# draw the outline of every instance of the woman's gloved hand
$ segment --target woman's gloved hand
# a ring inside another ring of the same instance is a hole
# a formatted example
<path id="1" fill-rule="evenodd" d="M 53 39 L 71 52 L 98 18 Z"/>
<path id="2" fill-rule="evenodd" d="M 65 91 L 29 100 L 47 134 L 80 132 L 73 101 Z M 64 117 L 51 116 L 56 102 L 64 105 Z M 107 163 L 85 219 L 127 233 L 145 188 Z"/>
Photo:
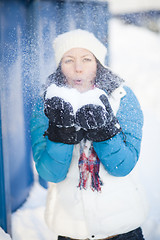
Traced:
<path id="1" fill-rule="evenodd" d="M 48 139 L 55 142 L 59 142 L 69 144 L 76 144 L 80 142 L 84 137 L 85 133 L 85 131 L 79 127 L 75 126 L 75 117 L 71 103 L 66 101 L 62 98 L 63 92 L 63 91 L 68 89 L 59 88 L 53 84 L 49 89 L 48 87 L 48 93 L 46 90 L 46 93 L 44 97 L 44 112 L 47 117 L 48 117 L 49 121 L 49 125 L 47 131 L 45 131 L 44 136 L 48 136 Z M 53 95 L 55 94 L 56 96 Z"/>
<path id="2" fill-rule="evenodd" d="M 46 116 L 47 116 L 49 120 L 57 126 L 62 127 L 70 127 L 74 126 L 75 122 L 75 118 L 74 116 L 73 109 L 72 105 L 68 102 L 65 102 L 62 98 L 55 96 L 54 97 L 45 99 L 44 104 L 44 112 Z"/>
<path id="3" fill-rule="evenodd" d="M 59 142 L 67 144 L 77 144 L 83 139 L 85 135 L 85 131 L 82 128 L 77 130 L 75 126 L 71 127 L 57 127 L 53 122 L 49 122 L 49 126 L 47 130 L 44 134 L 44 136 L 48 136 L 48 139 L 55 142 Z"/>
<path id="4" fill-rule="evenodd" d="M 76 121 L 77 125 L 81 127 L 87 131 L 86 136 L 87 139 L 93 141 L 98 142 L 106 140 L 111 138 L 121 131 L 121 129 L 119 123 L 117 119 L 114 115 L 108 99 L 106 95 L 102 94 L 99 98 L 103 104 L 104 108 L 103 107 L 98 105 L 88 104 L 80 108 L 76 113 Z"/>

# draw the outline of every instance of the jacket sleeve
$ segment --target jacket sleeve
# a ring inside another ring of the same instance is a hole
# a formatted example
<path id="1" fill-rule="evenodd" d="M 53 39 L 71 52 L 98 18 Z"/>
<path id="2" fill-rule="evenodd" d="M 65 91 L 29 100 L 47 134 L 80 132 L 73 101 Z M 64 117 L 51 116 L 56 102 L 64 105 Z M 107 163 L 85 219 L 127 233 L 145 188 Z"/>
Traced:
<path id="1" fill-rule="evenodd" d="M 139 103 L 133 92 L 128 87 L 124 87 L 126 94 L 121 100 L 119 109 L 116 116 L 121 124 L 122 132 L 110 139 L 102 142 L 94 142 L 93 145 L 96 152 L 101 162 L 104 166 L 108 173 L 114 176 L 120 177 L 125 176 L 130 173 L 138 161 L 140 150 L 142 136 L 143 118 L 143 114 L 140 107 Z"/>
<path id="2" fill-rule="evenodd" d="M 47 130 L 48 126 L 48 120 L 43 111 L 43 102 L 42 98 L 38 98 L 38 100 L 33 109 L 33 111 L 31 121 L 31 137 L 32 147 L 33 157 L 35 162 L 36 168 L 39 174 L 44 180 L 57 183 L 65 179 L 71 162 L 73 149 L 73 145 L 71 145 L 60 143 L 50 141 L 48 138 L 43 136 L 44 132 Z"/>

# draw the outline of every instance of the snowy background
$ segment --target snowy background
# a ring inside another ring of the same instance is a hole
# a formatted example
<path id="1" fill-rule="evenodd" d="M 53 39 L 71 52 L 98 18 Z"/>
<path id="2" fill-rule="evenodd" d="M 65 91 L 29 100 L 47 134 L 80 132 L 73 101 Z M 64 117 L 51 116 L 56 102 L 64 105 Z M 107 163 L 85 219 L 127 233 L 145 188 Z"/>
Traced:
<path id="1" fill-rule="evenodd" d="M 143 28 L 138 27 L 131 25 L 126 25 L 115 19 L 110 21 L 109 28 L 110 64 L 113 70 L 126 80 L 127 85 L 131 87 L 137 96 L 141 104 L 144 114 L 144 120 L 145 118 L 141 154 L 138 166 L 140 173 L 140 177 L 146 191 L 146 195 L 150 206 L 150 210 L 146 221 L 142 227 L 144 234 L 146 240 L 160 240 L 160 173 L 160 155 L 159 151 L 160 147 L 160 34 L 155 33 Z M 39 185 L 36 180 L 28 199 L 24 205 L 12 215 L 12 240 L 56 240 L 56 237 L 50 232 L 45 224 L 43 216 L 44 212 L 47 191 Z M 10 236 L 6 235 L 0 228 L 0 240 L 10 240 Z"/>
<path id="2" fill-rule="evenodd" d="M 160 164 L 160 91 L 160 35 L 143 28 L 129 25 L 124 25 L 116 20 L 112 20 L 110 24 L 110 42 L 111 66 L 119 75 L 125 79 L 127 84 L 132 88 L 139 100 L 144 114 L 144 121 L 143 138 L 140 158 L 138 164 L 141 180 L 146 191 L 146 194 L 150 208 L 149 214 L 143 226 L 144 235 L 146 240 L 160 240 L 160 176 L 159 172 Z"/>

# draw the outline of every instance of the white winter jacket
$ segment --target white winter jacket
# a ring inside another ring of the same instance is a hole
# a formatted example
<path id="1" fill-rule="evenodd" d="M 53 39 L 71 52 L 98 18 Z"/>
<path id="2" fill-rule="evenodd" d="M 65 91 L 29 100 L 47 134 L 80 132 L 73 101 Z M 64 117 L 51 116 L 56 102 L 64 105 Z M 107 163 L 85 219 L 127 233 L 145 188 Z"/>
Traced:
<path id="1" fill-rule="evenodd" d="M 143 190 L 141 186 L 137 181 L 137 170 L 136 166 L 127 176 L 114 176 L 108 173 L 105 166 L 100 162 L 100 170 L 99 174 L 103 182 L 102 191 L 100 192 L 92 191 L 88 185 L 87 190 L 81 190 L 77 187 L 79 182 L 79 174 L 78 163 L 80 155 L 80 143 L 74 146 L 71 164 L 66 179 L 58 183 L 49 183 L 48 195 L 45 215 L 46 221 L 50 229 L 52 229 L 55 234 L 69 237 L 77 239 L 101 239 L 120 234 L 128 232 L 140 226 L 144 222 L 147 212 L 147 206 Z M 120 87 L 114 91 L 109 99 L 115 115 L 120 107 L 121 100 L 126 94 L 125 88 Z"/>

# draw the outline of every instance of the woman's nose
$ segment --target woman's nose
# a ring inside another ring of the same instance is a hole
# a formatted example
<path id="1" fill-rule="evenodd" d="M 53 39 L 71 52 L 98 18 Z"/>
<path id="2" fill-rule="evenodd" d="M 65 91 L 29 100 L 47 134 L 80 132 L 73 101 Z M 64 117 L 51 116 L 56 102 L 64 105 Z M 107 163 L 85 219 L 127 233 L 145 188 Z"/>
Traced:
<path id="1" fill-rule="evenodd" d="M 75 61 L 75 71 L 78 72 L 82 72 L 83 70 L 83 65 L 81 61 Z"/>

